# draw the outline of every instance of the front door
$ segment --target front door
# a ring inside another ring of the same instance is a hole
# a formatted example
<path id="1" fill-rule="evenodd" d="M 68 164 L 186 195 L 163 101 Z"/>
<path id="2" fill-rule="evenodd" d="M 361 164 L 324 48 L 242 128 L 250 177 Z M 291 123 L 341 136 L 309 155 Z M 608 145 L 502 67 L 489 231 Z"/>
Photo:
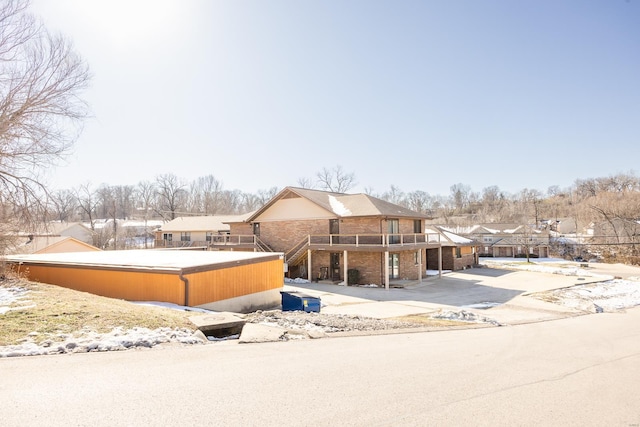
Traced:
<path id="1" fill-rule="evenodd" d="M 398 279 L 400 276 L 399 266 L 400 266 L 399 258 L 399 254 L 397 253 L 393 253 L 389 254 L 389 279 Z"/>
<path id="2" fill-rule="evenodd" d="M 341 280 L 340 273 L 340 253 L 330 253 L 331 275 L 331 280 L 336 281 L 337 281 Z"/>
<path id="3" fill-rule="evenodd" d="M 399 220 L 397 219 L 390 219 L 389 218 L 388 223 L 389 244 L 396 244 L 400 243 L 399 226 Z"/>
<path id="4" fill-rule="evenodd" d="M 329 221 L 329 234 L 332 235 L 331 238 L 331 242 L 335 244 L 339 243 L 339 238 L 337 235 L 339 234 L 339 220 L 337 219 L 332 219 L 330 220 Z"/>

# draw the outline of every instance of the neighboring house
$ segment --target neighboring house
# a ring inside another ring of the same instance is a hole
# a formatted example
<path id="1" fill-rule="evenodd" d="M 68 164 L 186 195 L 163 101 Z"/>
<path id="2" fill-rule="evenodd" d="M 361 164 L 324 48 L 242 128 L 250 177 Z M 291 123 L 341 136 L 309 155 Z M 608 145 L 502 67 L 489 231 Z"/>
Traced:
<path id="1" fill-rule="evenodd" d="M 229 222 L 243 221 L 249 214 L 243 215 L 227 215 L 197 216 L 179 217 L 162 225 L 160 228 L 155 231 L 155 248 L 161 248 L 190 247 L 208 247 L 214 242 L 224 242 L 230 231 Z"/>
<path id="2" fill-rule="evenodd" d="M 354 284 L 384 284 L 388 289 L 390 280 L 402 279 L 411 280 L 421 280 L 426 269 L 442 270 L 441 265 L 433 260 L 441 259 L 440 233 L 424 233 L 424 222 L 427 216 L 365 194 L 346 194 L 290 187 L 286 187 L 261 208 L 241 221 L 229 222 L 230 234 L 224 242 L 212 242 L 212 248 L 224 249 L 284 252 L 289 276 Z"/>
<path id="3" fill-rule="evenodd" d="M 93 244 L 93 236 L 94 234 L 90 228 L 78 222 L 73 223 L 61 222 L 49 222 L 45 229 L 40 232 L 32 234 L 35 236 L 59 236 L 72 237 L 75 239 L 88 244 Z"/>
<path id="4" fill-rule="evenodd" d="M 35 254 L 58 253 L 80 252 L 93 251 L 100 251 L 100 249 L 72 237 L 64 236 L 39 236 L 37 237 L 27 237 L 27 239 L 24 243 L 17 245 L 15 253 L 18 254 Z"/>
<path id="5" fill-rule="evenodd" d="M 528 257 L 538 257 L 543 258 L 549 256 L 549 230 L 538 230 L 529 226 L 514 224 L 501 224 L 491 223 L 489 224 L 479 224 L 468 228 L 454 230 L 462 235 L 477 242 L 479 249 L 479 256 L 484 257 Z"/>
<path id="6" fill-rule="evenodd" d="M 640 221 L 636 220 L 631 220 L 620 218 L 613 218 L 607 221 L 601 221 L 593 224 L 593 242 L 601 244 L 609 244 L 613 245 L 618 244 L 640 244 Z"/>
<path id="7" fill-rule="evenodd" d="M 39 230 L 32 232 L 26 232 L 18 233 L 10 238 L 11 244 L 8 248 L 8 253 L 19 254 L 52 253 L 77 252 L 100 250 L 91 244 L 93 240 L 91 230 L 78 223 L 73 223 L 51 222 Z"/>
<path id="8" fill-rule="evenodd" d="M 425 233 L 440 233 L 441 237 L 442 251 L 442 269 L 455 271 L 470 268 L 478 263 L 478 243 L 472 240 L 451 232 L 439 226 L 427 226 Z M 437 256 L 437 253 L 428 250 L 427 256 Z M 437 263 L 437 259 L 431 259 L 427 263 L 433 265 Z"/>

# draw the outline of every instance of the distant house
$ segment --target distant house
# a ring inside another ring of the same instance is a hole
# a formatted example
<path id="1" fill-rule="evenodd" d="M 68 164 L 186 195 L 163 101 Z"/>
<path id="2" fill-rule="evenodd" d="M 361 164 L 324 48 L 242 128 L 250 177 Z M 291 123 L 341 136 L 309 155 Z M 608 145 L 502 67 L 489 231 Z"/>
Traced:
<path id="1" fill-rule="evenodd" d="M 33 237 L 29 236 L 22 243 L 18 244 L 14 252 L 18 254 L 37 254 L 60 253 L 96 251 L 100 251 L 100 249 L 94 246 L 69 236 L 41 236 Z"/>
<path id="2" fill-rule="evenodd" d="M 243 215 L 223 215 L 201 216 L 191 216 L 179 217 L 164 224 L 155 231 L 155 248 L 161 248 L 194 247 L 209 247 L 214 241 L 223 242 L 230 232 L 229 222 L 243 221 L 249 214 Z"/>
<path id="3" fill-rule="evenodd" d="M 439 226 L 427 226 L 425 233 L 440 233 L 441 237 L 442 251 L 442 266 L 443 270 L 460 270 L 473 267 L 478 264 L 478 243 L 473 240 L 451 232 L 444 228 Z M 436 256 L 437 254 L 433 251 L 427 253 L 427 256 Z M 434 259 L 427 263 L 434 265 L 437 261 Z"/>
<path id="4" fill-rule="evenodd" d="M 79 223 L 52 222 L 47 224 L 42 229 L 35 231 L 18 233 L 11 237 L 12 246 L 9 250 L 10 253 L 21 254 L 56 253 L 93 251 L 100 250 L 91 244 L 93 240 L 93 234 L 91 230 Z"/>
<path id="5" fill-rule="evenodd" d="M 528 257 L 549 257 L 549 230 L 539 230 L 526 225 L 514 224 L 504 224 L 490 223 L 488 224 L 479 224 L 465 228 L 458 228 L 457 231 L 462 235 L 477 242 L 479 249 L 479 256 L 484 257 Z"/>
<path id="6" fill-rule="evenodd" d="M 93 231 L 88 227 L 78 222 L 66 223 L 68 222 L 49 222 L 44 229 L 39 232 L 32 234 L 35 236 L 58 236 L 71 237 L 79 241 L 89 244 L 93 244 Z"/>
<path id="7" fill-rule="evenodd" d="M 609 220 L 597 222 L 593 224 L 593 243 L 616 245 L 617 244 L 640 244 L 640 220 L 635 220 L 620 218 L 613 218 Z"/>
<path id="8" fill-rule="evenodd" d="M 212 241 L 211 248 L 224 249 L 284 252 L 289 276 L 307 278 L 311 280 L 326 280 L 346 284 L 383 284 L 388 288 L 391 280 L 421 280 L 426 268 L 442 271 L 438 254 L 442 249 L 439 232 L 425 233 L 424 227 L 425 215 L 365 194 L 346 194 L 291 187 L 286 187 L 262 207 L 244 219 L 228 223 L 230 227 L 228 238 L 220 241 Z"/>

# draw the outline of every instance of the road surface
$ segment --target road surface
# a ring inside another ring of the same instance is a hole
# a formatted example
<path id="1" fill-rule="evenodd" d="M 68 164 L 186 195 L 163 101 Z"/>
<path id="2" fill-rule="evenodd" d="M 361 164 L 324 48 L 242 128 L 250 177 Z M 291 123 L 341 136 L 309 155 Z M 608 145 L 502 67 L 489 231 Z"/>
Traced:
<path id="1" fill-rule="evenodd" d="M 271 425 L 454 426 L 466 425 L 481 426 L 513 425 L 530 426 L 640 426 L 640 307 L 624 313 L 605 313 L 524 325 L 440 332 L 340 338 L 241 345 L 229 342 L 192 347 L 176 347 L 118 352 L 0 359 L 0 424 L 4 426 L 46 425 L 51 426 Z"/>

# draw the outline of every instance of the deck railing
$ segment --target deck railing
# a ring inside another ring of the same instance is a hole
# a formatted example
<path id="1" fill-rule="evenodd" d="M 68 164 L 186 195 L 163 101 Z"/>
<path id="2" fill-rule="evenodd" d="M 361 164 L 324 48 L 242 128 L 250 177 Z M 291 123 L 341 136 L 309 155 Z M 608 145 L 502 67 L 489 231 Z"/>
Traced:
<path id="1" fill-rule="evenodd" d="M 440 244 L 440 235 L 437 233 L 419 233 L 399 234 L 342 234 L 310 235 L 306 237 L 308 247 L 312 248 L 315 246 L 327 246 L 343 247 L 352 246 L 365 248 L 368 247 L 379 247 L 400 248 L 404 246 L 413 246 L 425 244 Z M 156 240 L 156 247 L 173 247 L 206 246 L 214 247 L 219 246 L 230 246 L 259 247 L 256 235 L 213 235 L 210 241 L 190 242 Z"/>

